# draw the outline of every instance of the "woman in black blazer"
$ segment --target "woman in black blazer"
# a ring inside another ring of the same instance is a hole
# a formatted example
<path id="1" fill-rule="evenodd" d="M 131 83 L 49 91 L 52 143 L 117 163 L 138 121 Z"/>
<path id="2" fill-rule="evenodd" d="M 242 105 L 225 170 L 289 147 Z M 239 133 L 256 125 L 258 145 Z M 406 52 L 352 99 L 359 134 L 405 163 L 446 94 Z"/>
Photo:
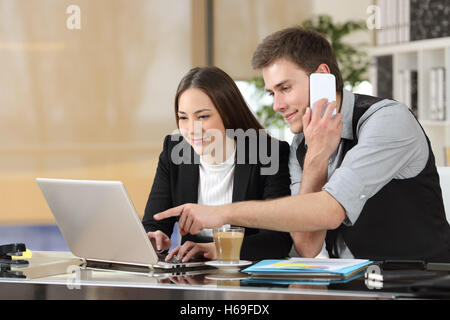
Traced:
<path id="1" fill-rule="evenodd" d="M 290 195 L 290 180 L 288 167 L 289 145 L 263 134 L 264 130 L 248 108 L 234 81 L 223 71 L 214 67 L 192 69 L 180 82 L 175 99 L 175 114 L 180 134 L 174 134 L 166 137 L 153 184 L 145 210 L 143 225 L 153 244 L 158 251 L 168 250 L 171 246 L 170 239 L 177 217 L 155 222 L 153 215 L 184 203 L 196 203 L 200 200 L 205 201 L 210 196 L 204 182 L 215 177 L 205 176 L 209 171 L 204 171 L 205 167 L 227 164 L 225 177 L 210 187 L 221 192 L 217 196 L 222 201 L 235 202 L 239 201 L 271 199 Z M 258 229 L 246 228 L 241 251 L 241 259 L 252 260 L 287 257 L 293 242 L 288 233 Z M 177 247 L 168 255 L 167 260 L 176 254 L 179 259 L 186 261 L 193 257 L 202 256 L 209 259 L 216 259 L 216 253 L 211 235 L 188 235 L 182 236 L 182 245 Z M 199 181 L 203 175 L 204 181 Z M 209 203 L 215 205 L 221 203 Z"/>

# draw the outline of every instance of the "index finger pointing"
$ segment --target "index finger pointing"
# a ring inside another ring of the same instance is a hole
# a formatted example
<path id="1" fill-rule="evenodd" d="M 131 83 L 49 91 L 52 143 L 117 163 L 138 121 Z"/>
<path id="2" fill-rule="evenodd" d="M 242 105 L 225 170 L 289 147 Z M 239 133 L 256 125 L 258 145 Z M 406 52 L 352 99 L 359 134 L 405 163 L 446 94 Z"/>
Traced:
<path id="1" fill-rule="evenodd" d="M 184 208 L 183 204 L 182 206 L 175 207 L 159 213 L 154 215 L 153 218 L 158 221 L 164 219 L 171 217 L 178 216 L 180 216 L 183 211 L 183 206 Z"/>

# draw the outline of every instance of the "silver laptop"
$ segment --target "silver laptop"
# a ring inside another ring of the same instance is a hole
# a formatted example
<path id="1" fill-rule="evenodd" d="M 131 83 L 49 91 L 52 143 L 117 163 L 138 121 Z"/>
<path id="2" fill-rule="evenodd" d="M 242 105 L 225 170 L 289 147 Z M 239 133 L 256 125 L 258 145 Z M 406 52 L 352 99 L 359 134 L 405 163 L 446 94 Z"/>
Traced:
<path id="1" fill-rule="evenodd" d="M 166 262 L 158 257 L 145 231 L 133 204 L 122 182 L 114 181 L 72 180 L 37 178 L 36 180 L 45 198 L 63 236 L 73 254 L 87 261 L 113 263 L 166 269 L 196 267 L 203 266 L 205 262 Z"/>

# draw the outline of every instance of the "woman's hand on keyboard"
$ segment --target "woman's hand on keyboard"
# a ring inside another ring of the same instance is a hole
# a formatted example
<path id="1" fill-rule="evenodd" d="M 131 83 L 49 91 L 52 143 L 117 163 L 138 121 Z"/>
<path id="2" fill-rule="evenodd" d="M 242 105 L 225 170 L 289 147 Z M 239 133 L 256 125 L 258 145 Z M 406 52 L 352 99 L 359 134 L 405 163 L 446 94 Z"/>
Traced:
<path id="1" fill-rule="evenodd" d="M 171 246 L 171 241 L 169 237 L 166 234 L 159 230 L 158 230 L 154 232 L 148 232 L 148 236 L 154 248 L 159 252 L 167 250 L 169 250 Z"/>
<path id="2" fill-rule="evenodd" d="M 170 252 L 167 256 L 165 260 L 170 261 L 175 255 L 179 261 L 186 262 L 192 258 L 201 257 L 212 260 L 216 259 L 216 255 L 217 255 L 215 246 L 214 242 L 206 243 L 195 243 L 190 241 L 186 241 L 183 245 L 177 247 Z"/>

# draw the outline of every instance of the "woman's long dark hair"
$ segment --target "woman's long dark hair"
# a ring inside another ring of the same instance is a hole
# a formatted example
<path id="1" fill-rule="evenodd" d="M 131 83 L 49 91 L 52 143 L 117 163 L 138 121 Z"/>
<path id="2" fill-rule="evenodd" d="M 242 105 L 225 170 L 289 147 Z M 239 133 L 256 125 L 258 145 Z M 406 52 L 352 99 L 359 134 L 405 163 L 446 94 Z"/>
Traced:
<path id="1" fill-rule="evenodd" d="M 197 67 L 190 70 L 182 79 L 178 87 L 175 98 L 175 115 L 178 127 L 179 118 L 178 115 L 179 106 L 178 102 L 182 93 L 191 88 L 196 88 L 202 90 L 211 100 L 221 116 L 225 129 L 242 129 L 245 131 L 249 129 L 264 129 L 255 117 L 247 105 L 237 86 L 230 76 L 222 70 L 216 67 Z"/>

